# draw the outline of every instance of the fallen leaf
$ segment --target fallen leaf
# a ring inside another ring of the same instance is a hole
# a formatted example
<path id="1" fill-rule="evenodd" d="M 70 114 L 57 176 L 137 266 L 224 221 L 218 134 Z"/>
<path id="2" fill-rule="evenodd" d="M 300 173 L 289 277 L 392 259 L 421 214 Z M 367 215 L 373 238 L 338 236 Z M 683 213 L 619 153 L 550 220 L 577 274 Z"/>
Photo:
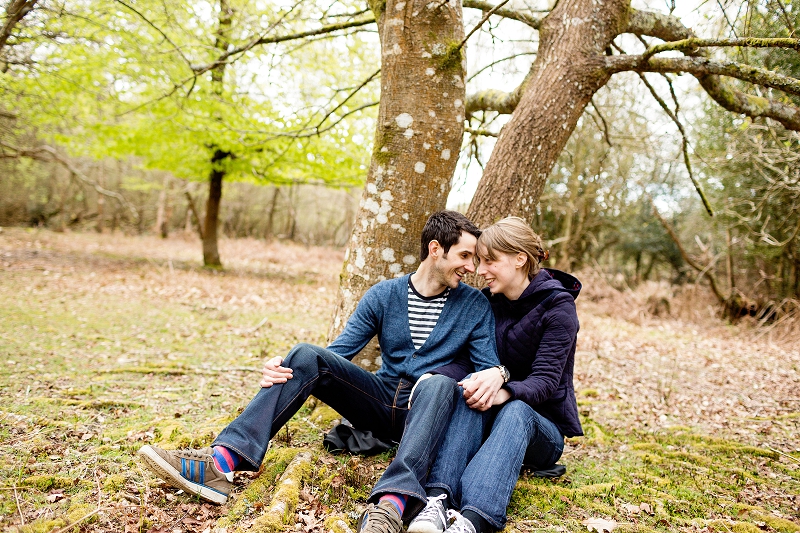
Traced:
<path id="1" fill-rule="evenodd" d="M 52 491 L 47 495 L 46 500 L 50 503 L 54 503 L 63 499 L 66 497 L 63 493 L 63 490 L 56 490 Z"/>
<path id="2" fill-rule="evenodd" d="M 632 504 L 631 504 L 626 503 L 621 505 L 621 508 L 628 512 L 632 514 L 637 514 L 642 510 L 639 506 Z"/>
<path id="3" fill-rule="evenodd" d="M 652 508 L 650 504 L 643 502 L 642 502 L 639 507 L 644 512 L 650 515 L 654 514 L 652 510 Z"/>
<path id="4" fill-rule="evenodd" d="M 587 527 L 588 531 L 595 531 L 598 533 L 602 533 L 606 532 L 611 533 L 618 525 L 616 521 L 612 520 L 608 520 L 601 518 L 591 518 L 581 522 Z"/>

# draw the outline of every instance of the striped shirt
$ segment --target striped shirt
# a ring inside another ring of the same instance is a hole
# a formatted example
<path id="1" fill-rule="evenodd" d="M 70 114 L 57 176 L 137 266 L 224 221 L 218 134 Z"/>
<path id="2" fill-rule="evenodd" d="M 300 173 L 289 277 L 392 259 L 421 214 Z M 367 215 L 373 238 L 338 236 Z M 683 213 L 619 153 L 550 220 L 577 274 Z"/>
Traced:
<path id="1" fill-rule="evenodd" d="M 450 287 L 440 294 L 430 297 L 423 297 L 416 291 L 409 277 L 408 288 L 408 317 L 411 336 L 415 349 L 420 349 L 434 328 L 450 293 Z"/>

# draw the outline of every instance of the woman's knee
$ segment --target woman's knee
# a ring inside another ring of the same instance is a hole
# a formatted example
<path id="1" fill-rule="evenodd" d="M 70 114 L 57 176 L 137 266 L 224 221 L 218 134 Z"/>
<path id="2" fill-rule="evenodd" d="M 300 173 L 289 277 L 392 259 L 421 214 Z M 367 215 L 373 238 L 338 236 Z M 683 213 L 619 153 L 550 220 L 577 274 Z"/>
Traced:
<path id="1" fill-rule="evenodd" d="M 534 410 L 526 403 L 520 400 L 514 400 L 503 406 L 495 419 L 494 428 L 505 427 L 513 429 L 523 427 L 530 427 L 533 423 L 534 418 L 536 414 Z"/>

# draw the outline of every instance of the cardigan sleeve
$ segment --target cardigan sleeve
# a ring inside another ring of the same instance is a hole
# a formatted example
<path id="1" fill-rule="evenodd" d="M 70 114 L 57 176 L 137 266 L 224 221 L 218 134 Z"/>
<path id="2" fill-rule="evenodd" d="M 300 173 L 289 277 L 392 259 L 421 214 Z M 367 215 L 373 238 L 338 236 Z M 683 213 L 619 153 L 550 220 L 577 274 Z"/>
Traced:
<path id="1" fill-rule="evenodd" d="M 367 344 L 380 330 L 382 311 L 380 303 L 381 299 L 378 293 L 378 286 L 372 286 L 365 294 L 359 302 L 355 310 L 348 320 L 343 331 L 326 349 L 350 360 L 364 348 Z"/>
<path id="2" fill-rule="evenodd" d="M 489 303 L 483 295 L 478 294 L 474 307 L 469 312 L 475 316 L 475 324 L 469 338 L 469 343 L 468 348 L 471 361 L 476 371 L 484 370 L 500 364 L 497 351 L 495 332 L 495 321 L 493 312 Z"/>
<path id="3" fill-rule="evenodd" d="M 463 357 L 459 356 L 456 360 L 449 364 L 438 368 L 430 372 L 433 374 L 440 374 L 451 378 L 457 381 L 459 381 L 474 371 L 474 367 L 468 357 Z"/>
<path id="4" fill-rule="evenodd" d="M 573 298 L 565 292 L 554 300 L 553 306 L 543 315 L 543 323 L 544 331 L 536 353 L 531 355 L 532 361 L 529 375 L 520 381 L 512 381 L 505 385 L 510 390 L 513 399 L 519 399 L 533 406 L 543 403 L 553 397 L 557 390 L 572 346 L 577 335 L 578 327 L 577 314 Z"/>

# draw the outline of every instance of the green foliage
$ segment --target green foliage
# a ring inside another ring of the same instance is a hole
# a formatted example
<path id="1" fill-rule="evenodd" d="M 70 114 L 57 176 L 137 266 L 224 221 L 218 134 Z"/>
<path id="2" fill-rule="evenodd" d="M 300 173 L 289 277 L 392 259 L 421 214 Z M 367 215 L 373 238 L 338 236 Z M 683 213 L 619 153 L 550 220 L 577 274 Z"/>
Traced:
<path id="1" fill-rule="evenodd" d="M 779 307 L 785 298 L 800 298 L 800 233 L 800 213 L 797 209 L 800 198 L 796 185 L 800 175 L 797 155 L 800 150 L 800 136 L 769 120 L 754 120 L 733 116 L 710 103 L 704 110 L 704 120 L 698 129 L 697 151 L 701 163 L 700 167 L 715 205 L 720 206 L 720 216 L 705 226 L 701 234 L 716 254 L 731 254 L 735 267 L 732 276 L 736 287 L 762 304 L 772 301 Z M 775 1 L 766 5 L 748 4 L 748 13 L 739 24 L 738 30 L 745 35 L 788 36 L 800 23 L 800 1 L 782 1 L 784 5 L 780 9 Z M 796 52 L 777 48 L 729 50 L 728 55 L 735 60 L 766 67 L 794 77 L 800 77 L 800 58 Z M 779 97 L 798 106 L 800 99 L 785 95 Z"/>
<path id="2" fill-rule="evenodd" d="M 43 35 L 31 39 L 29 45 L 35 52 L 35 68 L 15 67 L 0 75 L 0 101 L 23 118 L 16 126 L 36 127 L 39 137 L 67 146 L 72 154 L 94 157 L 136 157 L 148 168 L 167 170 L 179 177 L 205 181 L 213 167 L 226 172 L 226 178 L 283 184 L 309 181 L 343 186 L 361 183 L 369 154 L 364 140 L 372 129 L 372 111 L 357 109 L 376 99 L 374 83 L 348 99 L 351 88 L 374 71 L 373 44 L 356 33 L 335 38 L 256 46 L 210 69 L 221 51 L 214 45 L 221 30 L 228 49 L 244 46 L 257 37 L 272 37 L 316 28 L 318 20 L 355 10 L 346 2 L 325 13 L 314 6 L 289 7 L 251 0 L 229 2 L 233 13 L 230 26 L 221 26 L 217 6 L 187 2 L 137 2 L 134 10 L 118 3 L 100 3 L 82 0 L 61 11 L 39 10 L 37 14 Z M 232 154 L 215 165 L 211 158 L 216 149 Z"/>

